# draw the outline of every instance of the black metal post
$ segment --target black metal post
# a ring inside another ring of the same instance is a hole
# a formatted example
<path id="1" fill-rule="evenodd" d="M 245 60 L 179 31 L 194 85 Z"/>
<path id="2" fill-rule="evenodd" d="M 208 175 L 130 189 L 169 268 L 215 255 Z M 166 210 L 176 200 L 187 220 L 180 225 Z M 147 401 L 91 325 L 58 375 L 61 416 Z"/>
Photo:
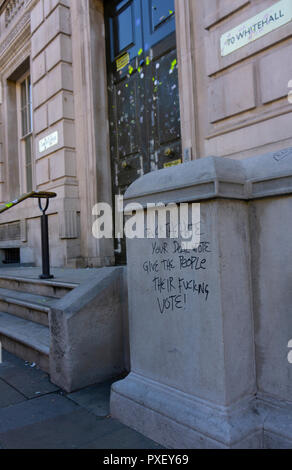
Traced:
<path id="1" fill-rule="evenodd" d="M 46 280 L 55 278 L 50 273 L 50 266 L 49 243 L 48 220 L 46 212 L 49 206 L 49 200 L 47 197 L 46 201 L 46 205 L 44 209 L 41 203 L 41 199 L 39 199 L 39 207 L 42 212 L 41 221 L 41 230 L 42 252 L 42 266 L 43 272 L 39 279 Z"/>

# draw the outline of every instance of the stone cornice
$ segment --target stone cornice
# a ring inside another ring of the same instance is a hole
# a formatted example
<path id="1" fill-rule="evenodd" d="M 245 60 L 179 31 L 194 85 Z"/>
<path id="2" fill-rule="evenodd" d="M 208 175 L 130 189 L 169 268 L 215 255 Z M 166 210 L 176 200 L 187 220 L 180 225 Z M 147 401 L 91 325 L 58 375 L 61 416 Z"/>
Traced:
<path id="1" fill-rule="evenodd" d="M 2 0 L 0 3 L 0 14 L 2 14 L 5 8 L 8 3 L 9 0 Z"/>
<path id="2" fill-rule="evenodd" d="M 2 34 L 0 38 L 0 68 L 2 68 L 12 60 L 15 54 L 15 51 L 21 47 L 31 36 L 30 25 L 30 13 L 32 9 L 36 4 L 40 0 L 27 0 L 23 6 L 21 11 L 15 18 L 11 24 Z M 4 8 L 7 2 L 2 2 L 0 8 Z"/>
<path id="3" fill-rule="evenodd" d="M 268 197 L 292 194 L 292 147 L 281 151 L 242 160 L 235 160 L 219 157 L 209 157 L 186 163 L 182 165 L 147 174 L 133 183 L 127 191 L 124 198 L 127 204 L 133 202 L 141 203 L 145 208 L 148 203 L 156 203 L 161 202 L 167 204 L 173 202 L 177 203 L 201 201 L 220 198 L 236 199 L 246 201 Z"/>
<path id="4" fill-rule="evenodd" d="M 22 47 L 25 42 L 30 38 L 30 13 L 28 12 L 23 15 L 15 25 L 3 42 L 0 43 L 0 68 L 4 68 L 13 58 L 17 49 Z"/>

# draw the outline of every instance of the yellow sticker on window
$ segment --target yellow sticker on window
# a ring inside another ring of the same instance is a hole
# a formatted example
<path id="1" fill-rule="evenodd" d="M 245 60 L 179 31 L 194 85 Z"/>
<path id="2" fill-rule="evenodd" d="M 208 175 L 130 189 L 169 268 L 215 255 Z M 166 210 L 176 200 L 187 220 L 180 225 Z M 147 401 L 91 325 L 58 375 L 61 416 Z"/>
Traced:
<path id="1" fill-rule="evenodd" d="M 116 60 L 116 64 L 117 72 L 118 72 L 124 68 L 129 64 L 130 60 L 130 58 L 129 53 L 125 53 L 124 55 L 120 57 Z"/>
<path id="2" fill-rule="evenodd" d="M 170 168 L 168 167 L 176 166 L 182 164 L 182 160 L 180 159 L 178 160 L 177 160 L 170 162 L 164 164 L 164 168 Z"/>

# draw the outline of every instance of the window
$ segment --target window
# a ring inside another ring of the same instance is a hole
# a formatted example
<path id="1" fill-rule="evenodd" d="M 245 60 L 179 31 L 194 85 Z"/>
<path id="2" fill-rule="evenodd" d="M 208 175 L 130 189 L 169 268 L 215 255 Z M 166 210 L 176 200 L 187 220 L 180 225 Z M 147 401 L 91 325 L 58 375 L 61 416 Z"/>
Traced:
<path id="1" fill-rule="evenodd" d="M 119 10 L 117 14 L 112 18 L 111 23 L 112 35 L 115 39 L 114 50 L 114 54 L 116 58 L 123 50 L 125 50 L 134 44 L 133 14 L 133 2 L 129 2 L 125 8 L 122 2 L 123 8 L 121 8 L 121 4 L 119 4 Z"/>
<path id="2" fill-rule="evenodd" d="M 32 88 L 30 75 L 27 75 L 20 83 L 19 87 L 20 97 L 20 141 L 22 161 L 24 170 L 24 191 L 29 192 L 33 190 L 33 160 L 32 156 L 33 142 L 32 131 L 33 133 L 32 104 Z"/>
<path id="3" fill-rule="evenodd" d="M 20 248 L 14 248 L 10 249 L 4 249 L 3 252 L 4 254 L 4 258 L 2 262 L 4 264 L 19 264 L 20 262 Z"/>

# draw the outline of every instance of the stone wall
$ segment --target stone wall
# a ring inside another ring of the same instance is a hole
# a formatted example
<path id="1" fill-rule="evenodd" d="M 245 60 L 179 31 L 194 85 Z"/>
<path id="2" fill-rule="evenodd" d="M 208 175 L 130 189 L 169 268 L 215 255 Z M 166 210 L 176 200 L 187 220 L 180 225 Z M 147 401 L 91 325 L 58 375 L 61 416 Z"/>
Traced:
<path id="1" fill-rule="evenodd" d="M 73 80 L 70 3 L 68 0 L 57 1 L 39 0 L 31 12 L 31 69 L 33 89 L 33 94 L 36 176 L 36 182 L 38 189 L 47 189 L 56 191 L 58 195 L 56 202 L 58 206 L 58 217 L 55 223 L 58 227 L 58 239 L 54 245 L 64 245 L 65 257 L 60 264 L 68 264 L 79 255 L 80 246 L 77 240 L 79 236 L 78 217 L 79 206 L 78 183 L 76 169 Z M 56 145 L 46 149 L 40 148 L 40 141 L 53 134 L 58 135 Z"/>
<path id="2" fill-rule="evenodd" d="M 291 22 L 277 28 L 265 35 L 225 56 L 221 56 L 220 43 L 221 36 L 272 6 L 279 4 L 273 0 L 207 0 L 203 2 L 188 0 L 182 2 L 176 0 L 177 15 L 180 73 L 180 90 L 184 148 L 192 147 L 194 159 L 210 155 L 223 156 L 234 158 L 243 158 L 291 146 L 291 114 L 292 108 L 287 99 L 288 91 L 288 83 L 292 78 L 291 54 L 292 50 Z"/>
<path id="3" fill-rule="evenodd" d="M 2 26 L 1 33 L 0 53 L 3 103 L 1 107 L 2 124 L 1 169 L 3 190 L 0 200 L 5 201 L 17 196 L 25 191 L 20 160 L 21 153 L 17 125 L 17 81 L 25 71 L 30 71 L 33 96 L 33 163 L 34 189 L 55 191 L 58 197 L 50 203 L 49 214 L 51 261 L 53 266 L 75 266 L 80 257 L 80 213 L 75 144 L 74 107 L 70 1 L 24 1 L 6 24 L 7 9 L 3 11 L 0 20 Z M 41 265 L 39 208 L 36 202 L 30 200 L 2 216 L 0 222 L 20 221 L 22 228 L 21 240 L 1 241 L 0 248 L 6 248 L 12 245 L 21 248 L 21 262 Z M 44 139 L 53 134 L 58 137 L 55 145 L 44 147 Z"/>
<path id="4" fill-rule="evenodd" d="M 67 0 L 27 0 L 16 5 L 8 2 L 0 13 L 0 65 L 2 86 L 0 95 L 0 202 L 8 201 L 24 191 L 18 136 L 17 95 L 16 91 L 17 81 L 23 72 L 30 69 L 33 93 L 34 149 L 33 155 L 34 189 L 55 191 L 58 197 L 51 202 L 49 210 L 51 261 L 53 266 L 104 266 L 114 263 L 112 241 L 105 240 L 97 241 L 92 236 L 91 229 L 93 221 L 92 208 L 98 201 L 111 202 L 111 181 L 107 111 L 107 101 L 105 43 L 103 15 L 103 5 L 101 0 L 84 0 L 78 3 Z M 12 246 L 21 248 L 21 262 L 40 264 L 39 210 L 35 201 L 27 201 L 0 218 L 0 223 L 18 222 L 22 226 L 21 239 L 0 242 L 0 249 Z"/>

